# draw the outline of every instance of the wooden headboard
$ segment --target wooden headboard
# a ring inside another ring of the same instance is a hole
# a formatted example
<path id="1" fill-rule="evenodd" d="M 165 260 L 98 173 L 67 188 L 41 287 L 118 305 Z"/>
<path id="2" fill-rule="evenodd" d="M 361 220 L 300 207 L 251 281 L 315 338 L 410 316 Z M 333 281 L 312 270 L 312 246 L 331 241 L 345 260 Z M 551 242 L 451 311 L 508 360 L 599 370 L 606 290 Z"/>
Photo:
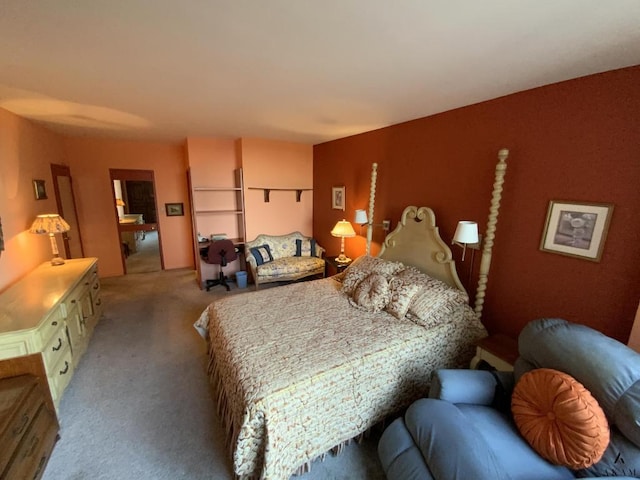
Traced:
<path id="1" fill-rule="evenodd" d="M 386 237 L 379 256 L 385 259 L 400 261 L 408 265 L 412 265 L 424 272 L 450 285 L 466 291 L 459 279 L 450 249 L 440 236 L 433 211 L 427 207 L 410 206 L 405 208 L 400 221 L 395 230 Z M 481 317 L 484 303 L 498 216 L 509 152 L 506 148 L 498 151 L 498 162 L 495 168 L 495 176 L 487 224 L 483 240 L 478 282 L 474 307 L 477 317 Z M 377 163 L 372 165 L 366 254 L 369 255 L 372 234 L 377 172 Z"/>
<path id="2" fill-rule="evenodd" d="M 378 256 L 387 260 L 399 261 L 407 265 L 413 266 L 425 273 L 465 292 L 465 289 L 459 279 L 450 249 L 440 236 L 433 211 L 427 207 L 410 206 L 405 208 L 397 226 L 386 238 Z"/>

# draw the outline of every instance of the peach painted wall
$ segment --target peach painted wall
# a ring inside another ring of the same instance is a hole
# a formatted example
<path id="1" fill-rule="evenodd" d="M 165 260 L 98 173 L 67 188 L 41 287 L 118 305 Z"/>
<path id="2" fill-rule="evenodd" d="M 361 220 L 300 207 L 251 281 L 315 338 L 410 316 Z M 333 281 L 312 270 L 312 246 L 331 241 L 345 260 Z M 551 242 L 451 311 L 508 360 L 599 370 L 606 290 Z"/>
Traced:
<path id="1" fill-rule="evenodd" d="M 5 249 L 0 256 L 0 292 L 40 264 L 51 259 L 52 255 L 49 237 L 30 234 L 28 230 L 37 214 L 57 212 L 50 167 L 51 163 L 63 163 L 63 146 L 61 138 L 43 127 L 15 115 L 0 108 L 0 217 L 3 229 Z M 35 200 L 32 179 L 44 179 L 48 198 L 44 200 Z M 57 235 L 58 246 L 64 256 L 62 239 Z"/>
<path id="2" fill-rule="evenodd" d="M 502 146 L 510 149 L 502 207 L 500 212 L 483 320 L 488 329 L 516 336 L 527 322 L 535 318 L 556 316 L 591 326 L 626 343 L 640 298 L 640 262 L 638 208 L 640 204 L 640 65 L 547 86 L 320 145 L 314 146 L 314 233 L 321 244 L 332 241 L 328 232 L 339 216 L 329 208 L 331 186 L 345 183 L 347 215 L 351 221 L 356 208 L 366 208 L 371 162 L 379 162 L 375 221 L 391 217 L 393 229 L 405 205 L 426 205 L 434 208 L 443 238 L 449 242 L 459 220 L 478 220 L 482 234 L 485 230 L 497 153 Z M 550 199 L 611 203 L 615 206 L 601 262 L 597 263 L 538 250 Z M 346 253 L 352 257 L 364 253 L 364 241 L 360 237 L 346 240 Z M 461 279 L 467 284 L 469 261 L 458 262 Z M 476 256 L 471 285 L 473 294 L 480 258 Z M 460 260 L 461 249 L 454 247 L 454 255 Z M 381 231 L 376 229 L 377 240 L 381 241 Z"/>
<path id="3" fill-rule="evenodd" d="M 236 140 L 225 138 L 213 138 L 189 137 L 186 142 L 187 148 L 187 160 L 190 170 L 193 187 L 211 187 L 230 188 L 235 187 L 235 170 L 240 167 L 240 161 L 237 153 Z M 207 238 L 214 233 L 226 233 L 231 239 L 241 234 L 238 230 L 238 217 L 233 214 L 203 214 L 197 216 L 196 223 L 194 230 Z M 235 210 L 235 194 L 228 192 L 195 192 L 194 197 L 194 204 L 199 208 L 203 208 L 211 202 L 217 203 L 210 208 Z M 202 279 L 211 279 L 217 277 L 219 270 L 218 266 L 200 262 Z M 224 273 L 229 274 L 240 270 L 240 260 L 230 262 Z M 201 261 L 198 254 L 197 261 Z"/>
<path id="4" fill-rule="evenodd" d="M 241 160 L 244 173 L 247 239 L 251 240 L 261 233 L 277 235 L 298 231 L 306 235 L 313 235 L 313 191 L 303 191 L 300 202 L 296 202 L 296 191 L 271 191 L 269 203 L 265 202 L 263 190 L 254 190 L 249 187 L 292 188 L 313 188 L 313 146 L 304 144 L 260 139 L 250 139 L 244 138 L 239 141 Z"/>
<path id="5" fill-rule="evenodd" d="M 175 144 L 78 138 L 65 138 L 64 143 L 67 162 L 70 166 L 76 195 L 76 199 L 85 255 L 99 257 L 101 277 L 123 275 L 116 211 L 112 190 L 109 169 L 137 169 L 154 170 L 159 229 L 165 269 L 193 267 L 193 248 L 191 237 L 190 209 L 186 178 L 184 146 Z M 185 216 L 166 217 L 164 204 L 184 202 Z"/>

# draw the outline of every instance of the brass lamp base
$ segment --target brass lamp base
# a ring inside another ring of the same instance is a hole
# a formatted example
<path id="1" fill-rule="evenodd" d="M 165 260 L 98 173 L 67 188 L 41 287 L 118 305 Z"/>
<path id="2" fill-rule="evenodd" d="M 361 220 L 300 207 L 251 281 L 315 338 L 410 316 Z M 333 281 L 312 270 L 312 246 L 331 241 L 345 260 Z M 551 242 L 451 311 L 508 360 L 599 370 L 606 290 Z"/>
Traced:
<path id="1" fill-rule="evenodd" d="M 65 263 L 64 259 L 58 256 L 54 256 L 51 261 L 51 265 L 54 266 L 64 265 Z"/>
<path id="2" fill-rule="evenodd" d="M 338 263 L 347 263 L 351 262 L 351 259 L 348 257 L 343 254 L 345 253 L 342 253 L 334 260 Z"/>

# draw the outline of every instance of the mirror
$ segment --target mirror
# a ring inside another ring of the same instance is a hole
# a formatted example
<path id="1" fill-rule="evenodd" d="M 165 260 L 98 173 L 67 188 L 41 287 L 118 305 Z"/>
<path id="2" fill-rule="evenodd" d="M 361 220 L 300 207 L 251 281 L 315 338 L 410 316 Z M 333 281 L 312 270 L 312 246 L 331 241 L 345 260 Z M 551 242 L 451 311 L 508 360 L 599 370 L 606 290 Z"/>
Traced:
<path id="1" fill-rule="evenodd" d="M 111 174 L 114 197 L 114 205 L 117 211 L 118 227 L 125 274 L 150 272 L 162 270 L 163 264 L 160 252 L 161 241 L 157 227 L 157 210 L 154 181 L 152 171 L 129 170 L 111 170 Z"/>
<path id="2" fill-rule="evenodd" d="M 73 258 L 80 258 L 84 257 L 83 249 L 74 195 L 73 192 L 70 170 L 68 166 L 52 164 L 51 169 L 54 189 L 58 213 L 70 226 L 70 231 L 62 234 L 64 249 L 64 258 L 68 259 Z"/>

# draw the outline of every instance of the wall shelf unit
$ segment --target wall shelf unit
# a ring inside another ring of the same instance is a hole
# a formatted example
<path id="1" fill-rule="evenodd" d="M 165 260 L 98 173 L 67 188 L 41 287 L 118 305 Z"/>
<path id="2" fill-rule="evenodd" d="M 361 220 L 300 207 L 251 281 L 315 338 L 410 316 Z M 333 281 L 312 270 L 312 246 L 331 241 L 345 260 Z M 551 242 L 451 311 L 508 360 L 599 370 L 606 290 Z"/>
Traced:
<path id="1" fill-rule="evenodd" d="M 270 201 L 270 191 L 292 191 L 296 192 L 296 202 L 301 202 L 302 191 L 312 191 L 312 188 L 278 188 L 256 187 L 248 187 L 248 189 L 253 190 L 263 190 L 264 196 L 264 202 L 267 203 Z"/>
<path id="2" fill-rule="evenodd" d="M 194 248 L 194 263 L 196 267 L 197 281 L 201 289 L 204 281 L 211 276 L 202 274 L 207 265 L 201 258 L 199 249 L 204 248 L 209 244 L 199 242 L 198 234 L 208 239 L 212 235 L 223 233 L 234 242 L 237 248 L 243 249 L 246 238 L 244 190 L 242 167 L 234 170 L 234 184 L 229 186 L 210 186 L 194 185 L 190 170 L 188 172 L 188 178 L 191 201 L 191 211 L 194 236 L 193 240 Z M 243 255 L 239 255 L 241 262 L 241 267 L 244 268 Z"/>

